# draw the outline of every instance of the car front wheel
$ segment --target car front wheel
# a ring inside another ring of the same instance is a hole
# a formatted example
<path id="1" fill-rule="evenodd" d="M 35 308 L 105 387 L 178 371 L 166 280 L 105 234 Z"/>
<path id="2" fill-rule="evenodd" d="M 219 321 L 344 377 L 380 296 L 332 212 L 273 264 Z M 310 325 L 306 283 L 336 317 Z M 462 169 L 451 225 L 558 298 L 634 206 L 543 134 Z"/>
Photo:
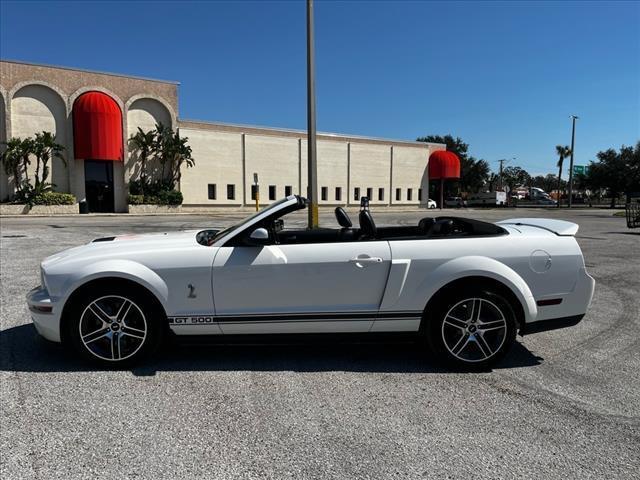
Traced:
<path id="1" fill-rule="evenodd" d="M 101 291 L 92 288 L 81 300 L 74 302 L 65 325 L 65 337 L 83 357 L 106 366 L 118 367 L 132 365 L 151 353 L 158 347 L 162 336 L 162 325 L 160 321 L 164 315 L 148 296 L 129 288 L 111 288 Z"/>
<path id="2" fill-rule="evenodd" d="M 516 330 L 516 318 L 509 302 L 499 294 L 481 290 L 466 290 L 452 295 L 437 305 L 429 319 L 428 340 L 432 349 L 441 360 L 450 365 L 464 369 L 479 370 L 492 366 L 504 356 L 515 342 Z"/>

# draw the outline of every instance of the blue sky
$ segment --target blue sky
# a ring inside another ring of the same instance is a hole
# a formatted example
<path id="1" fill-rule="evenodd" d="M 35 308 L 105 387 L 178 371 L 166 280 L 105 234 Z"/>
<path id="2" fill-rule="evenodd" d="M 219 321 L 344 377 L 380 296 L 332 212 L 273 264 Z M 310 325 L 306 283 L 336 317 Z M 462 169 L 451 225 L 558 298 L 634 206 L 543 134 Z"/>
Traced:
<path id="1" fill-rule="evenodd" d="M 420 135 L 452 133 L 468 141 L 472 155 L 488 160 L 495 170 L 499 158 L 518 157 L 512 164 L 524 166 L 532 173 L 554 172 L 554 146 L 570 142 L 570 113 L 579 115 L 576 140 L 576 164 L 586 164 L 599 150 L 637 142 L 640 131 L 640 2 L 387 2 L 377 1 L 333 2 L 316 0 L 317 109 L 319 130 L 413 140 Z M 142 2 L 0 2 L 0 54 L 2 58 L 54 64 L 180 81 L 180 117 L 185 118 L 306 129 L 305 80 L 305 5 L 303 1 L 261 2 L 154 1 Z"/>

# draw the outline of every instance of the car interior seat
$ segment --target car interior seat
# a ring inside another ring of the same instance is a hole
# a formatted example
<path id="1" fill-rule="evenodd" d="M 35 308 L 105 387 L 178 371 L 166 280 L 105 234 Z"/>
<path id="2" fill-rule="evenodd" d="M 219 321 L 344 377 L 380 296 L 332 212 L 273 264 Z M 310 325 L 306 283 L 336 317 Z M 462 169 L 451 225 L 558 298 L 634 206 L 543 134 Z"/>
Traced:
<path id="1" fill-rule="evenodd" d="M 369 210 L 369 199 L 366 197 L 362 197 L 359 215 L 360 233 L 360 239 L 376 239 L 377 230 L 374 222 Z"/>
<path id="2" fill-rule="evenodd" d="M 436 222 L 435 218 L 429 217 L 425 217 L 420 220 L 418 224 L 418 234 L 421 235 L 427 235 L 431 229 L 432 229 Z"/>
<path id="3" fill-rule="evenodd" d="M 352 227 L 352 223 L 348 215 L 345 210 L 341 207 L 336 207 L 334 212 L 335 214 L 336 219 L 339 225 L 343 228 L 350 228 Z"/>

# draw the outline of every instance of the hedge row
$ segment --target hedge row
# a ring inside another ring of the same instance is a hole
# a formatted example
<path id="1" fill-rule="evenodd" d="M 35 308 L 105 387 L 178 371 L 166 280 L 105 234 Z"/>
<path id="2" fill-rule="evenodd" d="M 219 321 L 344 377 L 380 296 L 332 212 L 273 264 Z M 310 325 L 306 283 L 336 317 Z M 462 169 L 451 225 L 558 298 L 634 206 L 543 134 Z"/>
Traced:
<path id="1" fill-rule="evenodd" d="M 31 201 L 32 205 L 74 205 L 76 202 L 76 197 L 72 194 L 67 193 L 53 192 L 51 191 L 38 194 L 33 197 Z"/>
<path id="2" fill-rule="evenodd" d="M 176 190 L 170 190 L 166 191 L 161 191 L 154 195 L 138 195 L 130 194 L 128 198 L 128 203 L 132 205 L 141 205 L 145 204 L 158 205 L 181 205 L 183 201 L 183 196 L 181 192 Z"/>

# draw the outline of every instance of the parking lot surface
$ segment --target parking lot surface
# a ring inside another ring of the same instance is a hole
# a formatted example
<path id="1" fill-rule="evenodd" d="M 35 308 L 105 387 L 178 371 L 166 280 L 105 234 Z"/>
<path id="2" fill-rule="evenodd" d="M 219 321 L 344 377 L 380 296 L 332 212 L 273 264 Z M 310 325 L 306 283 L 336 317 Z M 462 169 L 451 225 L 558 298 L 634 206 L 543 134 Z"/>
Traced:
<path id="1" fill-rule="evenodd" d="M 472 374 L 446 372 L 429 361 L 418 346 L 386 344 L 316 344 L 310 345 L 170 346 L 155 359 L 132 371 L 98 370 L 36 337 L 24 300 L 25 293 L 39 282 L 38 265 L 44 257 L 103 235 L 226 226 L 244 217 L 235 211 L 213 216 L 86 216 L 1 219 L 0 426 L 0 479 L 53 478 L 157 479 L 164 478 L 276 479 L 333 478 L 637 478 L 640 464 L 640 236 L 609 210 L 456 210 L 456 214 L 490 220 L 527 216 L 563 218 L 580 224 L 578 238 L 589 272 L 597 281 L 593 303 L 585 319 L 576 327 L 524 337 L 501 364 L 491 372 Z M 412 224 L 431 212 L 394 212 L 373 209 L 377 224 Z M 322 224 L 335 225 L 329 211 L 321 211 Z M 305 216 L 299 215 L 293 223 L 304 224 Z"/>

